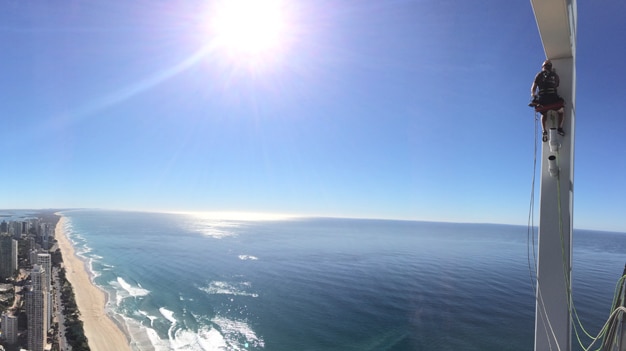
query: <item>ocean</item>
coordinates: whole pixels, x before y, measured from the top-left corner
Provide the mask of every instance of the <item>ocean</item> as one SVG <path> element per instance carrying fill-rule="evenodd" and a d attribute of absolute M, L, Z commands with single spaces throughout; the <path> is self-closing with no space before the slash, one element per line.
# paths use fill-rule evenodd
<path fill-rule="evenodd" d="M 68 219 L 65 229 L 77 252 L 88 261 L 96 283 L 109 295 L 107 310 L 131 334 L 133 350 L 260 350 L 277 351 L 310 350 L 364 351 L 371 350 L 532 350 L 534 341 L 534 296 L 530 270 L 533 246 L 526 227 L 519 226 L 355 219 L 303 218 L 264 220 L 221 220 L 197 215 L 83 210 L 63 212 Z M 575 230 L 573 283 L 574 301 L 580 319 L 590 333 L 597 334 L 608 316 L 616 283 L 622 273 L 626 259 L 626 234 Z"/>

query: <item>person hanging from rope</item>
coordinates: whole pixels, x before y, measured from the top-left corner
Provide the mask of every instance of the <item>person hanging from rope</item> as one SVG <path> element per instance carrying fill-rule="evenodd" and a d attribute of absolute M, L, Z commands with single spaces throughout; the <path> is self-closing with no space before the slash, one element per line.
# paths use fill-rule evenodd
<path fill-rule="evenodd" d="M 552 68 L 552 62 L 548 59 L 543 62 L 541 71 L 536 75 L 531 87 L 531 101 L 528 106 L 534 107 L 536 112 L 540 112 L 542 116 L 542 139 L 544 143 L 548 140 L 548 136 L 546 128 L 546 120 L 548 111 L 555 110 L 558 115 L 558 133 L 562 136 L 566 135 L 563 129 L 564 119 L 564 111 L 563 107 L 565 103 L 563 99 L 558 95 L 557 91 L 560 81 L 559 77 Z"/>

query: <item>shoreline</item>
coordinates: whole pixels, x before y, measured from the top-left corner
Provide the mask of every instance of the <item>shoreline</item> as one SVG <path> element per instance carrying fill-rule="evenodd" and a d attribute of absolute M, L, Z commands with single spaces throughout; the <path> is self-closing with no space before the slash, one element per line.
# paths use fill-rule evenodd
<path fill-rule="evenodd" d="M 55 228 L 55 238 L 62 254 L 67 279 L 72 285 L 84 330 L 91 351 L 131 351 L 130 340 L 117 323 L 106 312 L 107 294 L 92 283 L 91 275 L 86 266 L 86 262 L 76 255 L 73 246 L 65 234 L 63 228 L 67 220 L 62 214 Z"/>

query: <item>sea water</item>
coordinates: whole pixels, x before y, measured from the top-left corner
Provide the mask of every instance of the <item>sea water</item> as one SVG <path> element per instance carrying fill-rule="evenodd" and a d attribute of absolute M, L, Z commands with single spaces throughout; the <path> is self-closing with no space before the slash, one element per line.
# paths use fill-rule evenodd
<path fill-rule="evenodd" d="M 97 211 L 67 211 L 66 233 L 80 255 L 86 260 L 97 285 L 106 291 L 109 298 L 107 309 L 131 337 L 133 350 L 267 350 L 276 351 L 309 350 L 531 350 L 533 346 L 535 302 L 532 282 L 534 234 L 523 226 L 325 218 L 294 218 L 278 220 L 224 220 L 181 214 Z M 584 231 L 574 231 L 574 298 L 578 314 L 589 331 L 596 334 L 608 316 L 616 281 L 621 275 L 626 257 L 626 234 Z"/>

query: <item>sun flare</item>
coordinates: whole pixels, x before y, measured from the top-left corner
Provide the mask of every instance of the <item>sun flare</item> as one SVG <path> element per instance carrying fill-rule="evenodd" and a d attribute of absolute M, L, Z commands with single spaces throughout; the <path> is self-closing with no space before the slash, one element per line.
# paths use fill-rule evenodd
<path fill-rule="evenodd" d="M 217 48 L 226 51 L 232 58 L 249 60 L 264 60 L 271 56 L 280 54 L 287 44 L 288 30 L 287 12 L 284 2 L 280 0 L 218 0 L 212 12 L 212 16 L 210 20 L 210 28 Z"/>

